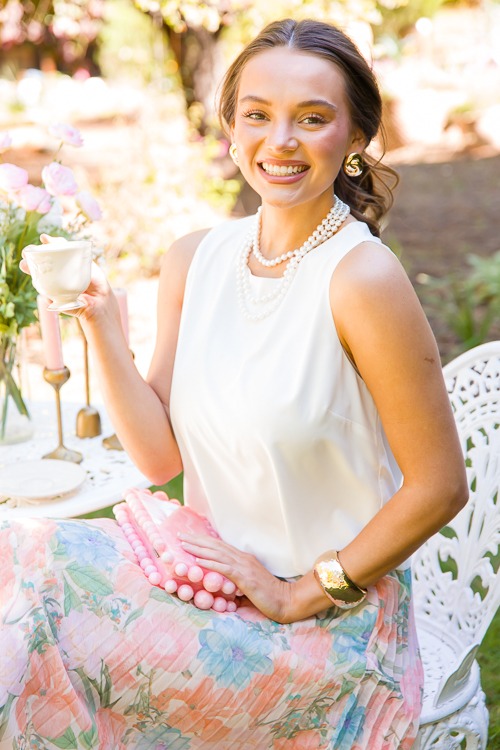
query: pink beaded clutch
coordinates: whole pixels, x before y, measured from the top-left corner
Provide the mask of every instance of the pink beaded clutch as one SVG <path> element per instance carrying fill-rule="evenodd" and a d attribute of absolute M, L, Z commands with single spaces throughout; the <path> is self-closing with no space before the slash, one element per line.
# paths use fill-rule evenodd
<path fill-rule="evenodd" d="M 194 557 L 180 546 L 178 532 L 219 537 L 208 520 L 189 508 L 181 505 L 178 500 L 171 500 L 162 490 L 153 493 L 149 490 L 135 488 L 127 491 L 123 502 L 113 507 L 113 512 L 145 575 L 151 584 L 161 587 L 169 593 L 175 593 L 183 601 L 191 601 L 201 609 L 213 609 L 218 612 L 234 612 L 238 608 L 235 601 L 236 585 L 219 573 L 205 569 Z"/>

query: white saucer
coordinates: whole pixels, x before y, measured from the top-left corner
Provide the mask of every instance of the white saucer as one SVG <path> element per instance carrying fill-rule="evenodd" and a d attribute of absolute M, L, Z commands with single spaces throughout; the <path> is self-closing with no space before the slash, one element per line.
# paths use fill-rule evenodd
<path fill-rule="evenodd" d="M 86 472 L 82 467 L 72 462 L 53 459 L 18 462 L 0 470 L 0 496 L 18 499 L 35 500 L 49 500 L 74 491 L 82 485 L 86 477 Z"/>

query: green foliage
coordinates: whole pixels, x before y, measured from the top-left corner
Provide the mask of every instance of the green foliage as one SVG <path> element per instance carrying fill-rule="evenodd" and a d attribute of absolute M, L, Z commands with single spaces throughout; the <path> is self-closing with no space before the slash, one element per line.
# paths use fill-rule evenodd
<path fill-rule="evenodd" d="M 142 12 L 129 0 L 106 0 L 104 21 L 99 34 L 99 48 L 97 59 L 103 76 L 114 79 L 121 78 L 126 79 L 128 83 L 136 80 L 140 85 L 148 84 L 169 73 L 175 74 L 175 68 L 169 72 L 169 61 L 170 53 L 167 47 L 165 38 L 156 20 Z"/>
<path fill-rule="evenodd" d="M 438 317 L 442 317 L 461 342 L 461 350 L 467 350 L 486 341 L 493 325 L 500 315 L 500 251 L 489 257 L 485 258 L 475 255 L 469 255 L 467 261 L 472 270 L 466 274 L 454 272 L 440 278 L 426 277 L 423 296 L 428 306 Z"/>
<path fill-rule="evenodd" d="M 17 334 L 19 330 L 35 322 L 36 298 L 37 294 L 31 282 L 31 278 L 20 270 L 19 264 L 23 247 L 29 244 L 39 243 L 38 221 L 43 217 L 36 212 L 28 212 L 8 204 L 4 209 L 0 209 L 0 334 L 6 334 L 13 337 Z"/>
<path fill-rule="evenodd" d="M 355 3 L 347 3 L 343 0 L 275 0 L 271 3 L 267 0 L 150 0 L 135 0 L 137 7 L 144 11 L 155 14 L 159 12 L 168 26 L 178 33 L 183 33 L 189 28 L 204 28 L 216 34 L 222 27 L 237 27 L 237 33 L 248 39 L 270 21 L 285 17 L 322 19 L 345 25 L 351 21 L 364 21 L 380 29 L 384 33 L 393 33 L 397 35 L 420 17 L 433 15 L 446 0 L 360 0 Z"/>
<path fill-rule="evenodd" d="M 487 697 L 487 704 L 490 715 L 490 721 L 488 743 L 488 750 L 500 750 L 500 610 L 494 618 L 479 649 L 478 659 L 481 669 L 481 677 L 482 685 Z"/>

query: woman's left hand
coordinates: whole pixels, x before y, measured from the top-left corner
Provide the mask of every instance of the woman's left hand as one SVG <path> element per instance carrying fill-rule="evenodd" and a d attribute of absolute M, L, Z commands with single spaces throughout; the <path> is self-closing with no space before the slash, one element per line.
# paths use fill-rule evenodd
<path fill-rule="evenodd" d="M 219 539 L 208 536 L 198 536 L 186 534 L 179 534 L 182 548 L 197 558 L 197 562 L 207 569 L 215 571 L 225 576 L 235 584 L 245 597 L 267 617 L 280 623 L 291 622 L 290 615 L 292 591 L 293 584 L 279 579 L 270 573 L 253 555 L 242 552 L 231 545 Z"/>

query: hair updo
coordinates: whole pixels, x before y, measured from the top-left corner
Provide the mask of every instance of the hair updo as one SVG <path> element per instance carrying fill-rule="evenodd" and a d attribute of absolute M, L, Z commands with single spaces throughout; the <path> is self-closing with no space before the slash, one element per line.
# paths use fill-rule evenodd
<path fill-rule="evenodd" d="M 268 24 L 241 52 L 228 70 L 222 83 L 219 104 L 219 114 L 222 124 L 230 127 L 234 122 L 238 91 L 242 72 L 248 61 L 258 54 L 274 47 L 286 47 L 321 57 L 335 64 L 342 71 L 352 125 L 365 136 L 368 146 L 380 129 L 382 113 L 382 102 L 377 82 L 371 69 L 354 44 L 341 30 L 327 23 L 309 19 L 300 21 L 285 19 Z M 367 223 L 373 233 L 378 236 L 380 232 L 380 220 L 392 204 L 392 189 L 397 183 L 397 175 L 393 170 L 363 152 L 364 170 L 360 177 L 348 177 L 341 168 L 334 184 L 335 194 L 350 206 L 352 214 L 358 219 Z"/>

